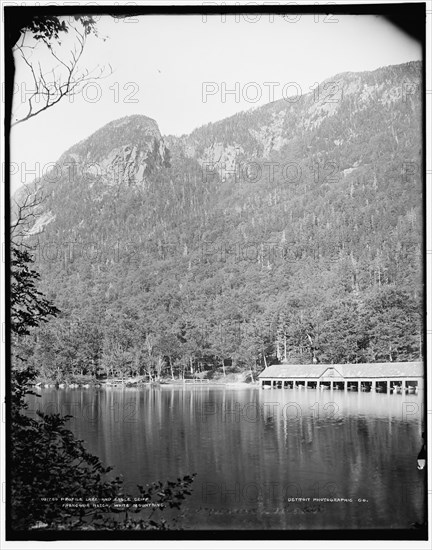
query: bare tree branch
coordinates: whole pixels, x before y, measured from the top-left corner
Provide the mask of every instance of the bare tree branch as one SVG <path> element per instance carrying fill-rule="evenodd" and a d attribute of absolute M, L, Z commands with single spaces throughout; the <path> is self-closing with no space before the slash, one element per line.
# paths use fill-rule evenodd
<path fill-rule="evenodd" d="M 66 56 L 60 46 L 60 53 L 58 52 L 52 42 L 42 37 L 42 42 L 48 50 L 50 55 L 58 64 L 45 73 L 39 61 L 33 61 L 32 59 L 36 46 L 25 45 L 25 33 L 21 40 L 15 45 L 14 50 L 19 53 L 24 63 L 28 68 L 33 87 L 32 93 L 27 101 L 27 111 L 25 115 L 12 122 L 12 127 L 27 121 L 59 103 L 63 98 L 80 94 L 86 83 L 104 78 L 112 74 L 112 69 L 98 66 L 91 70 L 81 70 L 79 64 L 84 53 L 88 32 L 85 28 L 81 29 L 71 27 L 75 33 L 74 44 Z"/>
<path fill-rule="evenodd" d="M 16 210 L 16 217 L 12 222 L 10 231 L 11 241 L 15 246 L 27 246 L 23 241 L 26 236 L 28 236 L 30 229 L 36 219 L 37 212 L 37 208 L 46 201 L 46 196 L 37 188 L 33 190 L 28 186 L 26 184 L 23 191 L 20 191 L 20 194 L 24 199 L 18 203 L 14 198 L 13 200 Z"/>

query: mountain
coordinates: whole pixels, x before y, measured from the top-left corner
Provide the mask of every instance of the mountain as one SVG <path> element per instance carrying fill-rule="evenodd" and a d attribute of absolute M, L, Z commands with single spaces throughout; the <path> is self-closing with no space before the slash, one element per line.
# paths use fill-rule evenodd
<path fill-rule="evenodd" d="M 341 362 L 412 360 L 422 357 L 422 223 L 422 65 L 418 61 L 362 73 L 344 73 L 329 79 L 304 96 L 283 99 L 204 126 L 185 136 L 161 136 L 155 121 L 139 114 L 112 122 L 64 153 L 52 171 L 32 186 L 33 196 L 43 198 L 27 231 L 26 244 L 34 246 L 36 267 L 41 272 L 43 289 L 63 313 L 32 337 L 34 361 L 44 377 L 62 379 L 84 373 L 172 375 L 201 371 L 206 375 L 248 368 L 253 376 L 270 360 Z M 26 197 L 21 189 L 14 199 L 21 205 Z"/>

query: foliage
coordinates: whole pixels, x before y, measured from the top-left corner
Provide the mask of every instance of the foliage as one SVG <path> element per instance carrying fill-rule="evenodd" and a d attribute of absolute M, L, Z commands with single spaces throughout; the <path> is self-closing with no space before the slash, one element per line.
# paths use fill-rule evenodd
<path fill-rule="evenodd" d="M 25 415 L 15 418 L 12 433 L 12 520 L 14 529 L 19 530 L 35 529 L 43 525 L 44 529 L 165 529 L 170 528 L 163 516 L 163 510 L 171 508 L 179 509 L 184 498 L 189 494 L 194 475 L 163 483 L 159 482 L 140 488 L 138 496 L 124 494 L 120 477 L 107 479 L 111 468 L 104 467 L 98 457 L 87 452 L 82 443 L 64 425 L 68 418 L 57 415 L 47 415 L 38 412 L 39 420 L 34 420 Z"/>
<path fill-rule="evenodd" d="M 40 40 L 48 42 L 54 40 L 59 40 L 61 33 L 66 33 L 70 30 L 66 20 L 57 16 L 51 15 L 45 15 L 43 16 L 32 16 L 28 18 L 14 20 L 14 32 L 12 36 L 12 47 L 18 39 L 19 33 L 23 33 L 27 31 L 31 32 L 35 40 Z M 84 28 L 86 33 L 96 32 L 96 20 L 91 16 L 74 16 L 75 20 L 80 22 Z"/>
<path fill-rule="evenodd" d="M 21 250 L 13 246 L 12 252 L 11 265 L 12 274 L 11 287 L 11 327 L 13 334 L 20 335 L 30 334 L 30 328 L 39 326 L 43 322 L 47 320 L 49 316 L 55 316 L 59 311 L 56 307 L 51 304 L 36 287 L 36 282 L 40 279 L 40 275 L 36 271 L 29 268 L 31 257 L 29 251 L 25 249 Z"/>
<path fill-rule="evenodd" d="M 45 290 L 63 310 L 57 321 L 27 337 L 32 360 L 53 380 L 92 373 L 108 376 L 182 377 L 204 372 L 211 376 L 227 369 L 256 373 L 277 359 L 300 363 L 417 360 L 423 356 L 421 307 L 423 291 L 422 266 L 421 151 L 421 87 L 407 98 L 397 94 L 401 82 L 420 82 L 421 63 L 409 63 L 368 73 L 339 75 L 344 89 L 351 89 L 328 111 L 311 96 L 302 96 L 293 107 L 282 100 L 197 129 L 188 136 L 161 138 L 153 120 L 138 115 L 113 122 L 65 153 L 59 162 L 76 166 L 72 185 L 68 170 L 53 183 L 48 176 L 40 182 L 48 198 L 44 210 L 57 217 L 27 241 L 35 246 L 36 261 Z M 261 167 L 260 178 L 222 177 L 219 169 L 202 174 L 206 151 L 225 151 L 238 145 L 238 163 L 254 163 Z M 125 149 L 127 158 L 115 157 L 117 164 L 92 179 L 82 171 L 91 160 L 105 166 L 112 152 Z M 130 161 L 132 149 L 159 151 L 166 143 L 171 153 L 162 159 L 150 152 L 143 177 L 139 160 Z M 300 176 L 287 182 L 281 170 L 268 171 L 269 160 L 279 167 L 289 162 L 297 165 Z M 274 137 L 280 148 L 267 146 L 267 135 Z"/>
<path fill-rule="evenodd" d="M 14 336 L 11 394 L 11 466 L 12 526 L 13 530 L 46 529 L 165 529 L 169 527 L 162 513 L 167 508 L 179 509 L 182 501 L 189 494 L 194 475 L 163 483 L 157 482 L 145 487 L 139 487 L 139 498 L 124 493 L 120 477 L 110 479 L 108 474 L 112 469 L 103 465 L 98 457 L 89 453 L 82 444 L 65 425 L 69 417 L 37 411 L 37 419 L 30 418 L 27 411 L 26 395 L 33 394 L 28 385 L 35 381 L 35 367 L 21 356 L 20 340 L 60 311 L 35 287 L 40 275 L 28 266 L 31 262 L 29 251 L 12 247 L 11 296 L 12 331 Z M 125 513 L 124 519 L 117 519 L 120 513 Z M 130 514 L 137 514 L 137 519 L 131 519 Z"/>

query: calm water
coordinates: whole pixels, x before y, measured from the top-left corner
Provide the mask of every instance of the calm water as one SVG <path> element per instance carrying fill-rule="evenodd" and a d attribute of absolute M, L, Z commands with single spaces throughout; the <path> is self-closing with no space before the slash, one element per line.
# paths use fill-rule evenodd
<path fill-rule="evenodd" d="M 41 398 L 30 399 L 30 410 L 38 407 L 45 412 L 58 412 L 75 415 L 69 426 L 89 449 L 115 468 L 115 474 L 122 474 L 129 490 L 133 493 L 135 485 L 170 479 L 197 472 L 192 493 L 184 506 L 180 526 L 187 529 L 250 529 L 409 528 L 411 523 L 423 521 L 424 473 L 416 469 L 416 458 L 421 446 L 423 407 L 421 396 L 303 390 L 263 390 L 256 388 L 166 388 L 156 389 L 42 389 Z M 313 498 L 333 498 L 353 499 L 347 503 L 314 501 Z M 293 498 L 308 498 L 310 501 L 292 501 Z"/>

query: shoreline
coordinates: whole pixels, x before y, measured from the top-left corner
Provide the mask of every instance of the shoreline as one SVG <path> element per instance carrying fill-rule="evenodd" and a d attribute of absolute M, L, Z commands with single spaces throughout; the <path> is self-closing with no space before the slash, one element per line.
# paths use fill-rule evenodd
<path fill-rule="evenodd" d="M 199 388 L 230 387 L 236 387 L 240 388 L 247 387 L 260 387 L 259 382 L 225 382 L 219 381 L 210 381 L 207 383 L 198 382 L 192 383 L 186 383 L 183 381 L 177 381 L 154 383 L 156 382 L 121 382 L 115 383 L 105 382 L 94 382 L 82 384 L 76 383 L 39 383 L 31 384 L 30 387 L 34 389 L 101 389 L 124 388 L 132 389 L 159 388 L 167 387 L 168 388 L 183 388 L 181 389 L 201 387 Z"/>

